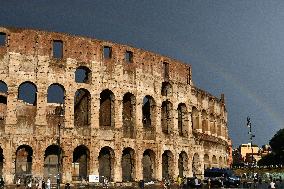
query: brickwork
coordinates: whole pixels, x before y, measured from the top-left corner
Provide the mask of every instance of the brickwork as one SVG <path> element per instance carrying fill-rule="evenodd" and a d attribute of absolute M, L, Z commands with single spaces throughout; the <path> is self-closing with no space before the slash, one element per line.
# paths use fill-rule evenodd
<path fill-rule="evenodd" d="M 141 179 L 156 179 L 160 180 L 164 177 L 174 178 L 179 175 L 188 176 L 196 175 L 202 176 L 204 165 L 209 166 L 226 167 L 228 142 L 227 114 L 224 97 L 218 98 L 194 86 L 191 79 L 191 66 L 173 59 L 140 49 L 111 42 L 59 33 L 22 29 L 0 27 L 0 33 L 6 37 L 5 44 L 0 45 L 0 84 L 7 86 L 7 91 L 0 91 L 0 146 L 3 151 L 2 155 L 3 175 L 7 183 L 15 182 L 15 177 L 25 174 L 31 174 L 38 177 L 54 176 L 59 168 L 62 173 L 62 183 L 71 182 L 91 174 L 98 174 L 116 182 L 127 181 L 137 181 Z M 19 87 L 24 83 L 33 86 L 35 100 L 31 103 L 21 100 Z M 48 92 L 54 84 L 62 89 L 61 102 L 52 102 L 50 95 L 59 95 L 61 92 Z M 85 71 L 85 78 L 78 82 L 75 73 L 80 69 Z M 204 157 L 208 158 L 204 164 Z M 55 48 L 60 48 L 57 53 Z"/>

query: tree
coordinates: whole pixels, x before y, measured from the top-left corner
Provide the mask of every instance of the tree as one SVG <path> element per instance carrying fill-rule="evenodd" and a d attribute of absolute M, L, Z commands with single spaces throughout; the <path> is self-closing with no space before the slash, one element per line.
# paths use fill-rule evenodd
<path fill-rule="evenodd" d="M 283 155 L 284 153 L 284 129 L 280 129 L 272 138 L 269 143 L 272 149 L 272 152 L 276 153 L 274 154 Z"/>
<path fill-rule="evenodd" d="M 269 154 L 263 157 L 261 158 L 263 159 L 259 160 L 258 165 L 270 165 L 283 164 L 284 162 L 284 129 L 280 129 L 271 139 L 269 143 L 271 147 L 272 151 L 272 154 Z"/>

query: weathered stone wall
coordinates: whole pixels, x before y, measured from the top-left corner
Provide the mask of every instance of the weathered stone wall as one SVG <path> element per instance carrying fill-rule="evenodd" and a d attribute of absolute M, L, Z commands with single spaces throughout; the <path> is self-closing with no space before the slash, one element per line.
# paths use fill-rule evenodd
<path fill-rule="evenodd" d="M 75 179 L 74 174 L 76 163 L 81 167 L 79 172 L 83 172 L 82 167 L 86 166 L 85 170 L 86 174 L 101 174 L 116 182 L 125 178 L 138 181 L 148 174 L 153 179 L 161 180 L 163 176 L 173 178 L 181 174 L 188 176 L 203 174 L 204 164 L 204 155 L 209 156 L 210 166 L 226 167 L 228 140 L 227 115 L 224 96 L 219 99 L 197 88 L 192 84 L 190 66 L 170 58 L 140 49 L 105 41 L 58 33 L 23 29 L 16 29 L 0 27 L 0 34 L 5 37 L 5 44 L 0 45 L 0 82 L 7 84 L 8 92 L 0 97 L 7 98 L 7 103 L 0 103 L 0 145 L 3 150 L 4 162 L 3 175 L 8 183 L 14 182 L 16 173 L 15 169 L 18 158 L 16 151 L 22 147 L 32 149 L 32 157 L 29 161 L 32 165 L 31 173 L 36 176 L 46 177 L 45 172 L 49 170 L 52 163 L 56 163 L 56 150 L 46 150 L 53 145 L 58 146 L 60 135 L 60 145 L 63 154 L 60 158 L 63 182 L 69 182 Z M 47 102 L 48 90 L 52 84 L 60 84 L 64 91 L 64 116 L 60 117 L 56 110 L 61 104 Z M 26 81 L 36 86 L 36 100 L 34 104 L 28 104 L 19 99 L 18 92 L 19 86 Z M 88 81 L 81 83 L 75 82 L 75 72 L 80 66 L 90 70 Z M 59 41 L 63 44 L 62 57 L 55 59 L 53 45 L 54 41 Z M 142 108 L 146 103 L 142 101 L 147 94 L 150 98 L 149 113 Z M 111 58 L 104 57 L 104 47 L 111 47 Z M 75 96 L 77 89 L 83 89 L 86 93 Z M 48 164 L 47 157 L 51 157 L 53 162 Z M 131 58 L 124 55 L 130 52 Z M 111 124 L 102 126 L 102 122 Z M 169 106 L 162 106 L 164 101 Z"/>

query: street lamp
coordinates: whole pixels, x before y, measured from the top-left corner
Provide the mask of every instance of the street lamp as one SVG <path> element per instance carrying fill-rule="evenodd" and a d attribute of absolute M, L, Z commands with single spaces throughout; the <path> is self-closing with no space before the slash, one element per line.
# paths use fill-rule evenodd
<path fill-rule="evenodd" d="M 64 107 L 62 103 L 60 103 L 60 106 L 58 110 L 59 117 L 58 128 L 58 135 L 57 139 L 58 149 L 58 164 L 57 169 L 58 173 L 56 178 L 57 182 L 57 189 L 60 189 L 61 172 L 60 167 L 61 169 L 61 141 L 60 143 L 61 135 L 61 120 L 64 116 Z"/>
<path fill-rule="evenodd" d="M 253 155 L 253 147 L 252 145 L 253 139 L 255 136 L 252 132 L 252 128 L 251 124 L 250 117 L 247 117 L 247 127 L 249 128 L 249 132 L 248 133 L 251 145 L 251 164 L 253 176 L 254 176 L 254 171 L 253 164 L 254 160 Z"/>

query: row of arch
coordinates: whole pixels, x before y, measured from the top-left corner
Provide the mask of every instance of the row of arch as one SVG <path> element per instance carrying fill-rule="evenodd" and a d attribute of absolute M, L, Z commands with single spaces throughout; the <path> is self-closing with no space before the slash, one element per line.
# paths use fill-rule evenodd
<path fill-rule="evenodd" d="M 185 103 L 180 103 L 177 108 L 178 130 L 179 135 L 184 137 L 188 136 L 189 130 L 189 116 L 191 116 L 192 124 L 191 129 L 202 129 L 203 132 L 209 131 L 213 134 L 220 136 L 224 136 L 225 133 L 222 133 L 222 122 L 220 118 L 216 117 L 212 114 L 208 117 L 205 110 L 202 111 L 201 116 L 196 107 L 193 107 L 191 115 L 188 111 Z M 79 127 L 91 125 L 91 94 L 87 89 L 81 88 L 76 91 L 74 97 L 74 125 Z M 115 107 L 114 108 L 115 101 L 115 97 L 112 91 L 107 88 L 100 93 L 99 124 L 102 127 L 114 127 Z M 132 138 L 134 137 L 134 133 L 136 117 L 135 113 L 136 111 L 136 99 L 134 95 L 128 92 L 123 97 L 123 108 L 122 112 L 123 124 L 125 136 Z M 143 126 L 154 129 L 155 123 L 155 119 L 158 109 L 155 101 L 153 97 L 149 95 L 146 95 L 143 100 L 142 111 L 142 118 Z M 161 129 L 164 134 L 171 134 L 174 130 L 174 122 L 175 116 L 172 102 L 167 99 L 161 103 Z M 31 82 L 25 82 L 20 85 L 18 91 L 18 99 L 33 105 L 37 105 L 37 88 L 35 84 Z M 65 88 L 61 85 L 56 83 L 50 85 L 47 90 L 47 103 L 65 104 Z M 2 93 L 8 93 L 8 86 L 2 81 L 0 83 L 0 89 Z M 0 103 L 7 103 L 7 99 L 2 94 Z M 165 84 L 165 88 L 169 89 L 170 87 Z M 170 92 L 162 92 L 167 95 Z M 200 117 L 202 121 L 200 124 Z"/>
<path fill-rule="evenodd" d="M 202 174 L 201 160 L 199 154 L 195 153 L 192 158 L 192 160 L 189 160 L 189 156 L 185 151 L 181 151 L 178 155 L 177 159 L 170 150 L 165 150 L 162 155 L 161 160 L 157 160 L 157 155 L 152 149 L 146 149 L 143 153 L 141 164 L 143 179 L 146 181 L 157 179 L 157 167 L 158 162 L 162 162 L 162 177 L 165 178 L 173 179 L 175 175 L 175 166 L 178 166 L 178 174 L 181 176 L 188 176 L 190 175 L 189 171 L 192 170 L 193 174 L 200 175 Z M 72 157 L 72 180 L 86 179 L 90 173 L 90 150 L 84 145 L 79 145 L 74 149 Z M 17 148 L 15 155 L 15 179 L 32 173 L 34 153 L 32 148 L 28 145 L 22 145 Z M 43 155 L 44 159 L 43 177 L 54 179 L 54 176 L 58 174 L 58 165 L 61 171 L 63 166 L 67 166 L 58 161 L 58 157 L 63 156 L 65 152 L 56 145 L 50 145 L 45 150 Z M 100 177 L 103 176 L 107 178 L 111 181 L 114 179 L 114 173 L 115 161 L 119 159 L 112 148 L 107 145 L 100 150 L 98 157 L 98 170 Z M 137 152 L 133 149 L 129 147 L 123 149 L 121 157 L 120 167 L 122 176 L 122 181 L 133 181 L 136 179 L 137 157 Z M 3 149 L 0 147 L 0 155 L 1 175 L 5 174 L 2 169 L 4 160 Z M 173 163 L 177 160 L 177 164 Z M 192 162 L 192 164 L 188 163 Z"/>

